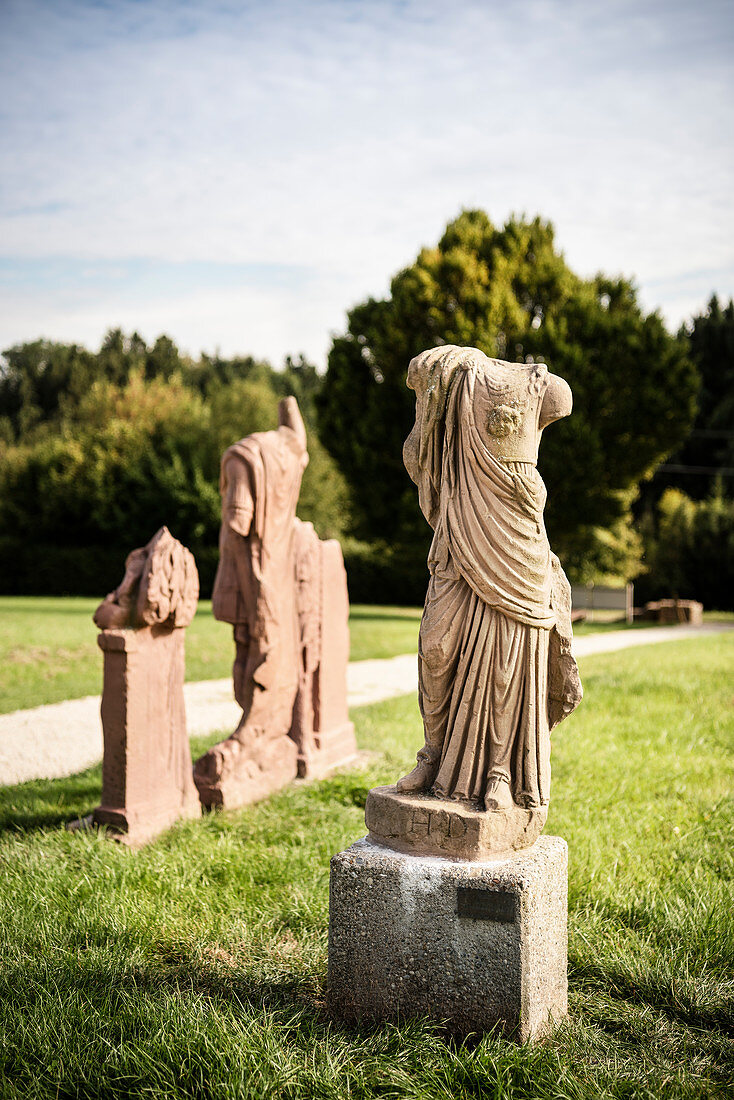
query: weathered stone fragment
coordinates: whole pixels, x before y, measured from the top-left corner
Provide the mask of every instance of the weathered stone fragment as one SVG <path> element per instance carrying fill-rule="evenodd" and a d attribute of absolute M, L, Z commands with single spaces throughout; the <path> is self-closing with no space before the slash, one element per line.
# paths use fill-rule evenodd
<path fill-rule="evenodd" d="M 374 842 L 406 853 L 466 860 L 487 860 L 493 855 L 529 847 L 541 833 L 547 818 L 547 806 L 528 809 L 514 805 L 505 809 L 488 812 L 460 802 L 441 799 L 422 793 L 402 794 L 393 786 L 374 788 L 368 793 L 365 810 L 366 823 Z"/>
<path fill-rule="evenodd" d="M 146 547 L 129 554 L 123 583 L 96 610 L 94 623 L 103 628 L 97 639 L 104 654 L 104 683 L 101 708 L 104 742 L 102 803 L 92 812 L 93 823 L 108 826 L 108 834 L 129 845 L 141 845 L 180 818 L 200 816 L 201 808 L 194 784 L 185 715 L 183 689 L 185 669 L 184 631 L 195 611 L 198 594 L 198 576 L 192 555 L 163 527 Z"/>
<path fill-rule="evenodd" d="M 278 430 L 253 434 L 230 447 L 223 456 L 221 477 L 222 515 L 219 565 L 213 595 L 214 617 L 233 624 L 236 652 L 233 674 L 236 701 L 242 706 L 242 720 L 232 735 L 202 756 L 195 764 L 195 780 L 204 806 L 235 807 L 263 798 L 298 776 L 318 776 L 355 755 L 354 735 L 346 710 L 346 670 L 349 652 L 347 583 L 339 544 L 319 540 L 311 524 L 301 523 L 295 515 L 303 470 L 308 462 L 305 427 L 293 397 L 280 401 Z"/>
<path fill-rule="evenodd" d="M 301 652 L 299 684 L 290 733 L 298 747 L 298 773 L 301 777 L 320 778 L 336 767 L 345 764 L 356 755 L 354 728 L 348 717 L 347 692 L 347 670 L 349 651 L 349 605 L 346 575 L 341 548 L 336 540 L 320 541 L 312 525 L 296 520 L 296 573 Z"/>

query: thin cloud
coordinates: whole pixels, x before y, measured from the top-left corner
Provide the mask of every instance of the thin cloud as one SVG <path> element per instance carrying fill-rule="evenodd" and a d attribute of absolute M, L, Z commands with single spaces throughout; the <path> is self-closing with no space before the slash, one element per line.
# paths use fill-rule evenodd
<path fill-rule="evenodd" d="M 58 288 L 17 287 L 0 322 L 0 346 L 41 333 L 93 341 L 122 314 L 149 317 L 151 335 L 165 327 L 194 351 L 200 345 L 272 356 L 302 350 L 323 361 L 331 330 L 343 324 L 344 310 L 368 293 L 384 294 L 391 274 L 438 237 L 445 222 L 464 206 L 483 206 L 497 223 L 515 211 L 552 218 L 569 263 L 584 274 L 599 269 L 636 276 L 648 308 L 662 307 L 672 324 L 703 304 L 710 290 L 734 291 L 731 122 L 733 20 L 725 4 L 516 0 L 507 4 L 339 2 L 249 4 L 30 2 L 7 3 L 2 9 L 3 185 L 0 195 L 0 242 L 6 260 L 65 261 L 73 271 L 79 261 L 179 263 L 182 271 L 153 295 L 131 287 L 113 317 L 116 289 L 101 272 L 98 293 L 74 299 L 75 275 Z M 204 264 L 259 266 L 259 278 L 225 288 L 228 307 L 241 306 L 237 318 L 213 307 Z M 273 280 L 273 267 L 309 273 L 293 291 Z M 712 270 L 722 273 L 715 287 L 695 274 Z M 202 322 L 186 321 L 199 296 Z"/>

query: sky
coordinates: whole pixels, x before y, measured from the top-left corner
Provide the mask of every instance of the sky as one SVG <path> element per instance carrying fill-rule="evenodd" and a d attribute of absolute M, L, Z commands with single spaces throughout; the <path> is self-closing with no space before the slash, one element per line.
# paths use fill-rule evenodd
<path fill-rule="evenodd" d="M 97 346 L 108 327 L 138 330 L 149 342 L 164 331 L 189 353 L 251 354 L 278 363 L 299 352 L 323 366 L 333 334 L 344 331 L 347 310 L 368 296 L 386 295 L 392 278 L 463 209 L 481 207 L 499 225 L 513 213 L 550 219 L 569 265 L 582 276 L 603 272 L 635 279 L 645 309 L 659 309 L 672 328 L 704 308 L 710 294 L 734 295 L 734 4 L 726 0 L 306 0 L 0 0 L 0 348 L 41 337 Z"/>

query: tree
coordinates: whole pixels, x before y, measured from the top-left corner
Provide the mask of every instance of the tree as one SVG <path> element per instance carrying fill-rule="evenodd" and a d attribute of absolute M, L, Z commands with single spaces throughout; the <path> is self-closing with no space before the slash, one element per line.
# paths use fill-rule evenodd
<path fill-rule="evenodd" d="M 701 601 L 709 609 L 734 610 L 734 499 L 724 497 L 719 486 L 707 499 L 693 500 L 678 489 L 668 488 L 662 495 L 654 512 L 648 512 L 642 523 L 647 553 L 646 572 L 635 585 L 644 599 L 664 597 L 694 598 Z"/>
<path fill-rule="evenodd" d="M 11 440 L 26 436 L 40 425 L 59 422 L 68 412 L 72 412 L 97 380 L 106 380 L 118 385 L 124 384 L 134 372 L 143 372 L 147 379 L 169 378 L 175 373 L 190 368 L 189 361 L 182 359 L 176 346 L 169 337 L 161 335 L 149 350 L 137 332 L 128 337 L 119 329 L 109 330 L 103 340 L 99 352 L 95 354 L 79 346 L 40 340 L 14 346 L 3 352 L 4 363 L 0 361 L 0 436 Z"/>
<path fill-rule="evenodd" d="M 256 360 L 218 361 L 215 369 L 183 359 L 169 338 L 161 337 L 150 350 L 139 337 L 111 331 L 97 355 L 69 346 L 38 342 L 9 350 L 6 390 L 0 378 L 0 407 L 13 412 L 0 435 L 0 584 L 5 592 L 104 593 L 117 583 L 126 552 L 147 542 L 157 527 L 165 523 L 196 555 L 204 594 L 210 593 L 216 567 L 220 512 L 219 481 L 221 452 L 240 437 L 277 426 L 277 398 L 295 390 L 313 423 L 313 389 L 320 383 L 315 370 L 303 361 L 288 364 L 283 374 Z M 346 489 L 338 470 L 312 428 L 309 432 L 310 463 L 305 472 L 298 511 L 300 518 L 312 521 L 322 538 L 341 535 L 347 510 Z"/>
<path fill-rule="evenodd" d="M 97 371 L 95 356 L 84 348 L 41 340 L 14 346 L 3 352 L 4 363 L 0 363 L 0 420 L 4 425 L 3 436 L 12 440 L 28 433 L 38 425 L 59 416 L 63 402 L 77 402 L 94 381 Z"/>
<path fill-rule="evenodd" d="M 415 262 L 392 279 L 390 298 L 366 301 L 349 312 L 347 332 L 333 340 L 326 377 L 318 401 L 320 435 L 347 478 L 352 493 L 353 533 L 364 540 L 384 539 L 411 552 L 426 546 L 429 536 L 402 463 L 402 445 L 413 420 L 414 398 L 404 385 L 408 363 L 419 351 L 443 343 L 476 346 L 490 356 L 517 361 L 543 361 L 569 381 L 576 399 L 573 417 L 554 426 L 544 437 L 539 466 L 550 491 L 546 519 L 552 543 L 577 578 L 610 568 L 611 530 L 625 524 L 638 483 L 683 439 L 693 418 L 697 376 L 683 340 L 668 334 L 658 314 L 644 315 L 630 282 L 598 275 L 586 281 L 573 273 L 555 247 L 553 226 L 540 220 L 511 219 L 502 229 L 495 228 L 483 211 L 466 211 L 450 224 L 436 247 L 422 249 Z M 635 546 L 621 537 L 613 562 L 618 572 L 634 572 Z"/>
<path fill-rule="evenodd" d="M 734 476 L 721 476 L 720 471 L 734 469 L 734 299 L 723 308 L 714 294 L 705 310 L 681 330 L 681 336 L 688 341 L 691 358 L 698 369 L 701 380 L 697 413 L 690 434 L 680 449 L 671 456 L 664 469 L 656 476 L 647 497 L 655 500 L 666 486 L 676 486 L 684 489 L 689 496 L 699 500 L 714 492 L 722 491 L 729 496 L 734 496 Z"/>

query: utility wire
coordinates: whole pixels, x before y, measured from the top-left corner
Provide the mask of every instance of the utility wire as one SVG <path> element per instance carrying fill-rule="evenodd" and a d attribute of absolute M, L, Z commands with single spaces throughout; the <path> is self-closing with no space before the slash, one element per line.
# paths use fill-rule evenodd
<path fill-rule="evenodd" d="M 655 472 L 676 473 L 687 473 L 699 475 L 730 477 L 734 477 L 734 467 L 725 467 L 719 468 L 679 464 L 664 464 L 657 467 Z"/>

